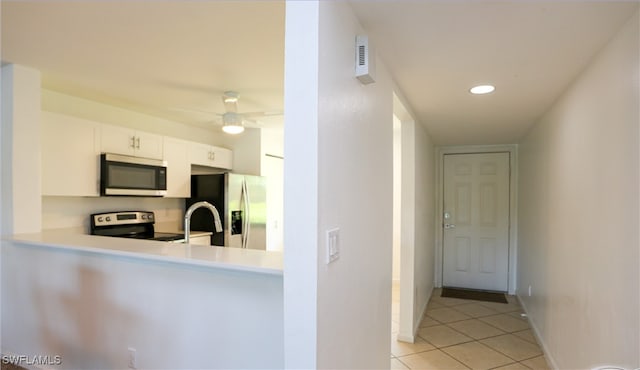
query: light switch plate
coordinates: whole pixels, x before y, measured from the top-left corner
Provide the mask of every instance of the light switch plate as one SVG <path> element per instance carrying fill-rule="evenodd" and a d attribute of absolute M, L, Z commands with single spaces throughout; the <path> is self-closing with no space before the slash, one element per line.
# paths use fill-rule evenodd
<path fill-rule="evenodd" d="M 329 264 L 335 261 L 340 257 L 339 228 L 335 228 L 327 231 L 326 245 L 327 249 L 326 254 L 327 258 L 326 263 Z"/>

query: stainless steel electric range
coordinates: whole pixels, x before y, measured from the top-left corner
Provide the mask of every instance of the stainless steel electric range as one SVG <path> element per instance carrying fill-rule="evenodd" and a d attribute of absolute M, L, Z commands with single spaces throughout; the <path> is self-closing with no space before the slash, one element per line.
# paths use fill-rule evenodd
<path fill-rule="evenodd" d="M 163 241 L 178 241 L 185 238 L 183 234 L 155 232 L 154 223 L 155 225 L 155 217 L 153 212 L 143 211 L 125 211 L 121 212 L 100 213 L 91 215 L 91 226 L 90 231 L 92 235 L 119 237 Z"/>

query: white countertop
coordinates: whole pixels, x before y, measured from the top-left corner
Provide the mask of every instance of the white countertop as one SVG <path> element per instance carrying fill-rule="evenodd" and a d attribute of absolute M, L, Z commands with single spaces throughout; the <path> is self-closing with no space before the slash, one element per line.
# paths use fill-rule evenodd
<path fill-rule="evenodd" d="M 53 230 L 30 234 L 17 234 L 4 239 L 10 240 L 17 244 L 31 245 L 72 250 L 79 250 L 94 253 L 169 262 L 239 271 L 276 275 L 282 275 L 283 267 L 283 257 L 281 252 L 183 244 L 158 241 L 76 234 L 66 231 Z M 197 232 L 193 232 L 193 236 L 199 235 Z"/>

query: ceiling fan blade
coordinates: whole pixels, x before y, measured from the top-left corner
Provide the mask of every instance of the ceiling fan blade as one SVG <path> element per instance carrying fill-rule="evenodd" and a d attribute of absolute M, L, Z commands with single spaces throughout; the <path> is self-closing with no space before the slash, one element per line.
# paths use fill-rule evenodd
<path fill-rule="evenodd" d="M 267 117 L 282 116 L 284 112 L 272 111 L 266 111 L 264 112 L 241 112 L 240 114 L 244 117 L 249 117 L 247 118 L 256 117 Z"/>
<path fill-rule="evenodd" d="M 249 119 L 243 118 L 243 124 L 245 127 L 252 128 L 263 128 L 264 126 L 262 122 L 251 119 Z"/>

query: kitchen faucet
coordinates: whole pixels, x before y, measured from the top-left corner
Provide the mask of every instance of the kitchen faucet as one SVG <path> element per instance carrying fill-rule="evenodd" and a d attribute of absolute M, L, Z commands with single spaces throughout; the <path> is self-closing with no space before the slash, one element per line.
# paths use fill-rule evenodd
<path fill-rule="evenodd" d="M 199 202 L 195 203 L 189 207 L 185 214 L 184 223 L 185 228 L 184 243 L 187 244 L 189 243 L 190 235 L 190 228 L 191 216 L 193 212 L 199 208 L 203 207 L 209 209 L 213 215 L 214 219 L 214 224 L 215 232 L 222 232 L 222 227 L 220 217 L 218 211 L 211 203 L 204 201 Z"/>

